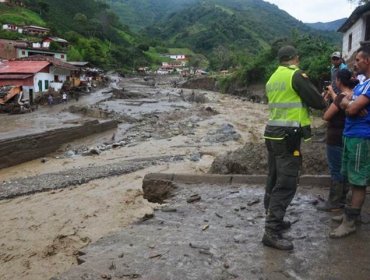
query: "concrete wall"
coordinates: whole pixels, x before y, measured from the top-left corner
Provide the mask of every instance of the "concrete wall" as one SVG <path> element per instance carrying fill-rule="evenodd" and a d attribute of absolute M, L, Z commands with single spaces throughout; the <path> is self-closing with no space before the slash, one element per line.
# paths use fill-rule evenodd
<path fill-rule="evenodd" d="M 352 27 L 343 34 L 342 49 L 342 55 L 345 60 L 349 59 L 354 52 L 360 47 L 360 42 L 364 40 L 365 34 L 365 22 L 364 18 L 360 18 Z M 352 46 L 350 50 L 349 48 L 349 37 L 351 33 L 352 35 Z"/>
<path fill-rule="evenodd" d="M 34 92 L 37 93 L 42 92 L 47 90 L 45 87 L 45 81 L 49 81 L 48 82 L 49 85 L 51 80 L 52 82 L 54 79 L 54 75 L 47 73 L 40 73 L 42 72 L 38 73 L 34 76 Z M 39 86 L 39 81 L 43 82 L 42 83 L 41 89 Z"/>
<path fill-rule="evenodd" d="M 56 129 L 40 133 L 0 140 L 0 168 L 4 168 L 41 157 L 42 157 L 56 150 L 63 144 L 79 138 L 82 138 L 92 134 L 97 133 L 116 128 L 118 123 L 115 121 L 100 122 L 96 120 L 94 121 L 90 121 L 78 126 Z"/>

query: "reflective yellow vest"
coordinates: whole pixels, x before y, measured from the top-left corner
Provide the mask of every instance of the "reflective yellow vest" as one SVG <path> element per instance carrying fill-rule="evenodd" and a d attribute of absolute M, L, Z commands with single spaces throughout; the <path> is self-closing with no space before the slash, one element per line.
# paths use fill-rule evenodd
<path fill-rule="evenodd" d="M 302 100 L 292 86 L 292 79 L 295 72 L 299 70 L 295 65 L 287 67 L 281 66 L 280 65 L 270 78 L 266 85 L 266 92 L 268 100 L 270 113 L 267 125 L 285 127 L 302 127 L 310 125 L 311 121 L 310 119 L 308 107 L 303 104 Z"/>

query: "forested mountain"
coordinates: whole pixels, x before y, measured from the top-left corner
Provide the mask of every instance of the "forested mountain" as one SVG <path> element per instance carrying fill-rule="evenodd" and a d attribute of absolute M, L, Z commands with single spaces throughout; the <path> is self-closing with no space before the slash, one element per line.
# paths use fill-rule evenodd
<path fill-rule="evenodd" d="M 333 32 L 315 30 L 294 18 L 274 5 L 260 0 L 78 0 L 23 0 L 24 7 L 0 4 L 0 23 L 18 23 L 42 25 L 51 28 L 52 34 L 67 39 L 71 44 L 68 53 L 69 60 L 85 60 L 106 69 L 130 71 L 136 67 L 159 64 L 161 60 L 159 54 L 168 52 L 168 48 L 187 48 L 197 53 L 189 56 L 191 66 L 199 67 L 199 61 L 207 57 L 210 70 L 235 69 L 240 81 L 247 83 L 253 81 L 263 81 L 276 65 L 276 53 L 279 46 L 289 43 L 298 46 L 301 52 L 302 66 L 318 79 L 327 69 L 327 54 L 340 46 L 340 34 Z M 131 27 L 141 32 L 131 32 Z M 11 36 L 21 36 L 13 32 Z"/>
<path fill-rule="evenodd" d="M 301 32 L 312 33 L 330 38 L 331 40 L 338 41 L 340 36 L 334 32 L 330 34 L 329 32 L 322 33 L 315 31 L 300 21 L 294 18 L 284 11 L 279 9 L 276 5 L 260 0 L 105 0 L 117 14 L 123 23 L 136 30 L 154 26 L 163 29 L 163 26 L 169 24 L 168 20 L 171 19 L 170 23 L 176 27 L 184 23 L 189 25 L 181 28 L 186 28 L 194 30 L 194 26 L 188 26 L 191 24 L 196 24 L 203 12 L 212 13 L 210 7 L 218 8 L 224 13 L 215 12 L 213 21 L 217 21 L 223 16 L 234 16 L 235 19 L 233 23 L 244 27 L 246 32 L 254 32 L 263 37 L 263 40 L 284 36 L 290 33 L 291 29 L 296 29 Z M 197 11 L 198 8 L 209 6 L 208 10 Z M 190 23 L 187 18 L 194 21 Z M 192 14 L 197 13 L 197 17 Z M 167 27 L 170 29 L 174 27 Z"/>
<path fill-rule="evenodd" d="M 305 24 L 315 29 L 322 30 L 330 31 L 334 31 L 338 30 L 341 25 L 347 20 L 347 18 L 343 18 L 334 21 L 328 22 L 307 23 Z"/>
<path fill-rule="evenodd" d="M 226 68 L 238 64 L 234 61 L 241 61 L 242 56 L 252 56 L 270 47 L 274 41 L 283 38 L 289 38 L 303 34 L 315 37 L 322 37 L 325 41 L 339 46 L 341 35 L 335 32 L 321 31 L 312 28 L 294 18 L 284 11 L 280 10 L 277 6 L 261 0 L 105 0 L 118 15 L 123 23 L 137 30 L 142 29 L 142 34 L 149 38 L 150 45 L 154 42 L 168 46 L 187 47 L 208 57 L 211 62 L 211 68 L 215 69 Z"/>
<path fill-rule="evenodd" d="M 199 0 L 105 0 L 106 3 L 110 5 L 112 10 L 119 16 L 122 22 L 127 25 L 133 30 L 138 31 L 143 28 L 151 25 L 163 19 L 168 17 L 168 15 L 172 13 L 183 9 L 188 6 L 199 2 Z"/>
<path fill-rule="evenodd" d="M 102 1 L 88 0 L 81 0 L 77 1 L 71 0 L 23 0 L 24 5 L 20 7 L 15 4 L 0 4 L 0 23 L 33 24 L 40 24 L 50 28 L 53 35 L 67 39 L 71 45 L 68 54 L 69 60 L 84 60 L 89 61 L 93 64 L 108 69 L 114 68 L 117 69 L 132 67 L 133 63 L 146 65 L 150 63 L 148 59 L 139 47 L 142 39 L 136 34 L 132 33 L 129 28 L 123 25 L 116 14 L 110 10 L 108 5 Z M 20 37 L 23 35 L 16 35 Z"/>

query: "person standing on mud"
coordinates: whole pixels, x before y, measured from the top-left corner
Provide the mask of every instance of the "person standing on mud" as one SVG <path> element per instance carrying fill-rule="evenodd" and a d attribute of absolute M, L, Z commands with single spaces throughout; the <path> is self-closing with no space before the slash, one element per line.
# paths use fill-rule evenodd
<path fill-rule="evenodd" d="M 301 139 L 308 140 L 311 138 L 310 119 L 308 107 L 319 109 L 324 109 L 326 106 L 323 98 L 317 89 L 310 81 L 307 75 L 298 68 L 299 59 L 297 50 L 292 46 L 283 46 L 278 52 L 279 66 L 269 79 L 266 85 L 266 92 L 269 104 L 270 113 L 268 122 L 265 129 L 264 136 L 268 154 L 268 175 L 265 192 L 264 203 L 267 214 L 265 222 L 265 232 L 262 241 L 264 245 L 282 250 L 293 250 L 293 243 L 282 236 L 282 231 L 291 227 L 290 221 L 284 221 L 286 210 L 295 195 L 297 187 L 297 182 L 301 165 L 302 158 L 300 149 Z"/>
<path fill-rule="evenodd" d="M 330 106 L 328 107 L 323 116 L 323 119 L 328 122 L 326 138 L 326 144 L 327 160 L 331 177 L 331 183 L 328 200 L 318 205 L 316 209 L 323 211 L 337 211 L 344 207 L 348 190 L 348 186 L 344 177 L 341 173 L 341 165 L 343 145 L 342 137 L 345 120 L 345 111 L 340 108 L 341 101 L 345 98 L 350 99 L 352 96 L 352 90 L 359 82 L 348 69 L 342 69 L 337 72 L 336 82 L 336 86 L 339 90 L 340 94 L 336 94 L 331 86 L 328 86 L 324 98 L 331 102 Z"/>
<path fill-rule="evenodd" d="M 53 105 L 53 96 L 50 94 L 49 94 L 47 99 L 48 101 L 48 105 L 51 106 Z"/>
<path fill-rule="evenodd" d="M 366 187 L 370 185 L 370 46 L 367 45 L 360 48 L 357 52 L 354 66 L 357 73 L 366 75 L 366 79 L 362 84 L 358 84 L 354 89 L 351 99 L 344 98 L 341 103 L 342 110 L 345 110 L 347 116 L 345 121 L 344 136 L 344 145 L 342 161 L 342 174 L 347 177 L 351 187 L 352 193 L 351 203 L 345 207 L 344 214 L 333 218 L 333 220 L 341 222 L 340 226 L 333 230 L 329 235 L 332 238 L 339 238 L 344 237 L 356 231 L 355 221 L 360 217 L 361 209 L 365 201 L 366 195 Z"/>
<path fill-rule="evenodd" d="M 67 103 L 67 94 L 68 93 L 64 92 L 62 94 L 62 101 L 63 103 Z"/>

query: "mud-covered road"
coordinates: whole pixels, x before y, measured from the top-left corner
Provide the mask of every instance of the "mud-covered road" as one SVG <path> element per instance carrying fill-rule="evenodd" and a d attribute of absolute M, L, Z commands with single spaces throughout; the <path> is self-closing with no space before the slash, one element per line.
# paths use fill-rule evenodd
<path fill-rule="evenodd" d="M 153 210 L 154 205 L 143 199 L 141 187 L 143 175 L 152 172 L 195 173 L 200 174 L 208 172 L 214 158 L 228 151 L 242 147 L 245 142 L 260 142 L 266 115 L 266 105 L 247 102 L 237 98 L 209 91 L 173 88 L 173 77 L 146 81 L 142 78 L 120 78 L 116 76 L 110 88 L 101 88 L 76 100 L 71 100 L 66 104 L 59 104 L 52 107 L 40 107 L 37 111 L 23 115 L 0 115 L 3 125 L 0 131 L 0 138 L 42 131 L 87 119 L 115 119 L 120 121 L 118 129 L 80 139 L 63 145 L 55 152 L 44 157 L 12 167 L 0 170 L 1 182 L 0 191 L 3 198 L 0 202 L 0 279 L 47 279 L 65 271 L 77 263 L 76 252 L 87 245 L 110 233 L 115 232 Z"/>
<path fill-rule="evenodd" d="M 0 279 L 21 279 L 38 280 L 60 275 L 78 263 L 78 252 L 103 237 L 125 230 L 126 227 L 160 206 L 143 199 L 142 180 L 146 174 L 155 172 L 204 174 L 210 172 L 229 173 L 264 174 L 266 166 L 265 152 L 262 135 L 267 116 L 267 105 L 248 102 L 240 98 L 209 91 L 179 88 L 182 80 L 175 76 L 164 76 L 149 79 L 112 76 L 110 87 L 96 89 L 91 93 L 84 95 L 77 101 L 71 100 L 66 104 L 59 104 L 52 107 L 45 107 L 26 115 L 0 115 L 3 125 L 0 129 L 0 138 L 28 134 L 93 119 L 106 120 L 113 119 L 119 122 L 119 128 L 63 144 L 57 151 L 44 157 L 12 167 L 0 170 L 0 225 Z M 307 146 L 306 173 L 314 172 L 327 174 L 322 142 L 316 141 Z M 320 127 L 323 122 L 315 118 L 314 127 Z M 316 140 L 321 140 L 319 133 Z"/>

